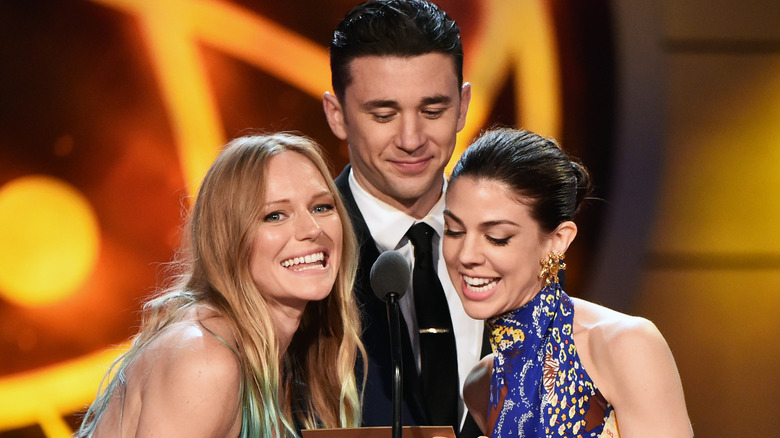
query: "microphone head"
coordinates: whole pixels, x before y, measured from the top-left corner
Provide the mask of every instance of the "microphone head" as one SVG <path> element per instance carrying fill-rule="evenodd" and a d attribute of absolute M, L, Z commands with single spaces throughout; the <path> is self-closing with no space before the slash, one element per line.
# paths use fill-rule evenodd
<path fill-rule="evenodd" d="M 409 285 L 411 275 L 410 264 L 400 252 L 393 250 L 382 252 L 373 265 L 370 272 L 370 283 L 374 292 L 381 300 L 386 301 L 389 294 L 395 293 L 399 299 L 404 295 Z"/>

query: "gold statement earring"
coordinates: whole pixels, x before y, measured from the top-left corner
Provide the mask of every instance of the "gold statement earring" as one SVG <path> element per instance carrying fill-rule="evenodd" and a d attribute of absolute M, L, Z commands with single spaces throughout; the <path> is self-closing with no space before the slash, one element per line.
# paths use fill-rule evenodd
<path fill-rule="evenodd" d="M 563 261 L 565 257 L 564 254 L 551 251 L 547 257 L 540 260 L 540 264 L 542 268 L 539 274 L 539 278 L 544 279 L 546 284 L 559 283 L 558 274 L 559 270 L 565 270 L 566 265 Z"/>

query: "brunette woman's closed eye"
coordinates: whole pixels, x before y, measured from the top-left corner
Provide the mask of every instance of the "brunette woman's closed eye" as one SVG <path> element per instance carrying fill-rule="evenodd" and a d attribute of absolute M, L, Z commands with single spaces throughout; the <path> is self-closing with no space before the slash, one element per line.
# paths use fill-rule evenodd
<path fill-rule="evenodd" d="M 443 234 L 445 237 L 449 237 L 456 238 L 461 236 L 466 233 L 464 231 L 460 231 L 454 230 L 447 228 L 445 228 Z"/>
<path fill-rule="evenodd" d="M 510 240 L 513 236 L 509 236 L 504 238 L 497 238 L 487 235 L 486 234 L 486 239 L 492 244 L 496 246 L 504 246 L 508 244 Z"/>

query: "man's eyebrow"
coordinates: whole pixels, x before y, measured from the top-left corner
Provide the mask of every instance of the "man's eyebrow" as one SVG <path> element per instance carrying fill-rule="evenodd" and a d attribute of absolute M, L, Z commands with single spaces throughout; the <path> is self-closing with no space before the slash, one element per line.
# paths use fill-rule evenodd
<path fill-rule="evenodd" d="M 365 102 L 361 105 L 363 109 L 368 111 L 376 109 L 385 108 L 399 109 L 400 105 L 397 101 L 389 99 L 378 99 Z M 420 107 L 429 105 L 444 104 L 446 105 L 450 104 L 452 100 L 450 96 L 444 95 L 425 96 L 421 101 Z"/>
<path fill-rule="evenodd" d="M 449 104 L 452 100 L 450 96 L 444 95 L 437 95 L 433 96 L 424 97 L 421 102 L 421 106 L 440 104 Z"/>
<path fill-rule="evenodd" d="M 363 103 L 362 106 L 365 110 L 370 110 L 382 108 L 394 108 L 396 109 L 400 107 L 397 101 L 386 99 L 376 99 L 378 100 L 373 100 Z"/>

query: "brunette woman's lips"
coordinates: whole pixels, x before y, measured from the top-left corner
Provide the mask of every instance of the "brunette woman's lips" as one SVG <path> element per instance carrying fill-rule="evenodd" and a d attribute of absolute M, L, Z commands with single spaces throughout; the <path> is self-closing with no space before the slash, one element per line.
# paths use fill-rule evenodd
<path fill-rule="evenodd" d="M 500 281 L 500 277 L 475 277 L 464 275 L 462 275 L 462 288 L 464 296 L 475 301 L 483 300 L 491 296 L 499 281 Z"/>

